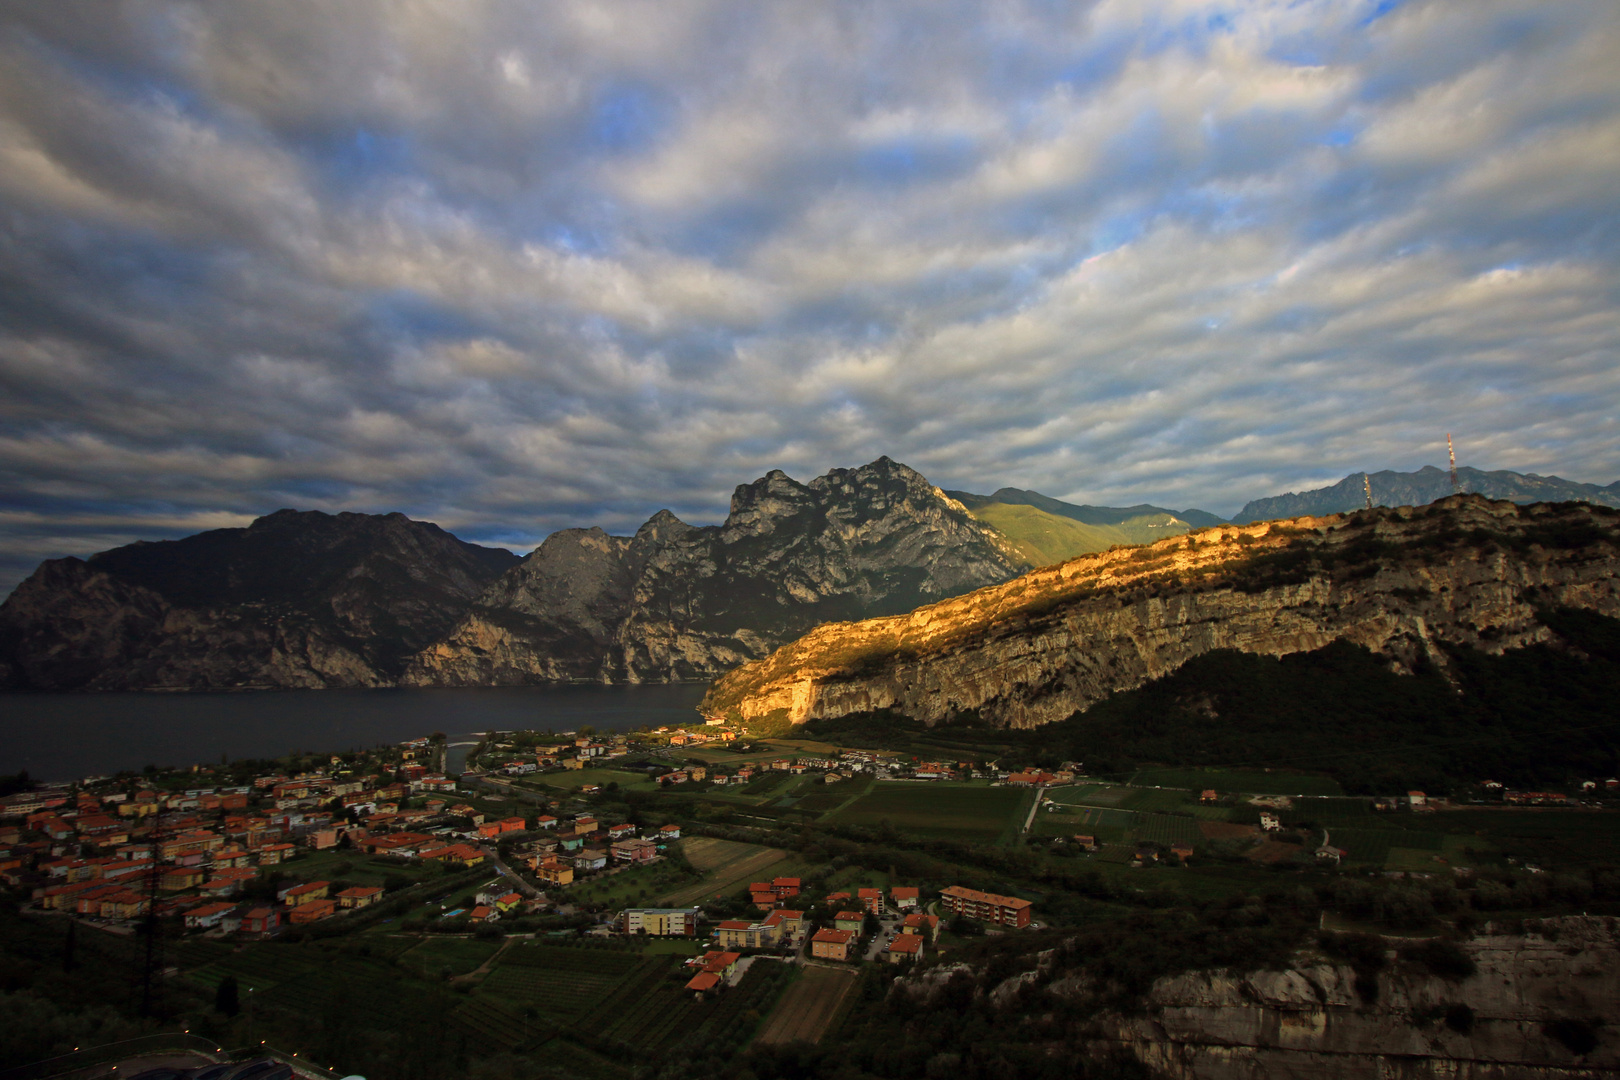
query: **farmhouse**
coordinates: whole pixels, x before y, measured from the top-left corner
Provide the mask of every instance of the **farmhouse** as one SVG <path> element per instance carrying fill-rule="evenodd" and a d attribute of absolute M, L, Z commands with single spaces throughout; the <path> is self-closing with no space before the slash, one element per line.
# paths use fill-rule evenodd
<path fill-rule="evenodd" d="M 909 886 L 893 886 L 890 890 L 890 899 L 896 909 L 902 911 L 913 911 L 917 908 L 921 894 L 917 887 Z"/>
<path fill-rule="evenodd" d="M 340 907 L 347 909 L 357 909 L 367 907 L 381 899 L 384 890 L 380 887 L 366 887 L 356 886 L 344 890 L 335 895 Z"/>

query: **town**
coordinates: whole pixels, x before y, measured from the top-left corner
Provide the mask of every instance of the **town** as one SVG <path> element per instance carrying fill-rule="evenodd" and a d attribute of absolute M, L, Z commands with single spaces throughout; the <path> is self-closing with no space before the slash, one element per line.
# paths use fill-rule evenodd
<path fill-rule="evenodd" d="M 1444 894 L 1480 911 L 1533 905 L 1533 896 L 1596 888 L 1584 860 L 1546 832 L 1606 822 L 1618 782 L 1594 777 L 1564 792 L 1510 790 L 1488 780 L 1446 798 L 1418 792 L 1350 798 L 1323 776 L 1279 771 L 1140 770 L 1130 776 L 1090 777 L 1081 762 L 1005 764 L 998 758 L 762 737 L 714 724 L 620 732 L 490 731 L 456 763 L 442 734 L 364 751 L 165 769 L 21 789 L 0 799 L 0 877 L 20 911 L 13 925 L 61 948 L 98 949 L 140 993 L 154 1018 L 297 1046 L 312 1006 L 334 1023 L 306 981 L 340 964 L 345 984 L 441 1013 L 459 1038 L 489 1051 L 600 1057 L 596 1071 L 680 1046 L 816 1044 L 838 1028 L 867 985 L 939 965 L 995 936 L 1084 924 L 1101 912 L 1184 897 L 1216 903 L 1287 874 L 1347 901 L 1322 916 L 1324 926 L 1363 926 L 1375 905 L 1347 888 L 1418 887 L 1434 912 Z"/>

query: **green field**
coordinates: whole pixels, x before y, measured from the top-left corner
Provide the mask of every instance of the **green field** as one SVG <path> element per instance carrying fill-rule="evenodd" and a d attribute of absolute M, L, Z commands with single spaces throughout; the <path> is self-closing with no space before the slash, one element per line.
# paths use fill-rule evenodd
<path fill-rule="evenodd" d="M 1314 796 L 1340 796 L 1344 793 L 1337 780 L 1324 776 L 1268 770 L 1252 770 L 1182 769 L 1162 768 L 1137 771 L 1128 781 L 1131 785 L 1181 788 L 1196 791 L 1210 788 L 1225 793 Z"/>
<path fill-rule="evenodd" d="M 877 782 L 871 791 L 827 819 L 840 824 L 876 827 L 885 823 L 902 832 L 923 836 L 989 843 L 1002 839 L 1009 828 L 1015 829 L 1023 823 L 1017 814 L 1030 792 L 1016 788 L 976 786 L 943 782 L 927 783 Z"/>
<path fill-rule="evenodd" d="M 523 786 L 538 785 L 565 791 L 575 791 L 587 785 L 596 785 L 605 787 L 610 783 L 615 783 L 621 788 L 646 789 L 656 787 L 656 782 L 643 773 L 607 768 L 585 768 L 581 769 L 541 774 L 524 778 Z"/>
<path fill-rule="evenodd" d="M 403 954 L 398 961 L 403 967 L 416 972 L 425 978 L 437 978 L 448 972 L 454 976 L 465 975 L 475 970 L 496 953 L 500 947 L 500 942 L 457 938 L 426 938 L 416 947 Z"/>

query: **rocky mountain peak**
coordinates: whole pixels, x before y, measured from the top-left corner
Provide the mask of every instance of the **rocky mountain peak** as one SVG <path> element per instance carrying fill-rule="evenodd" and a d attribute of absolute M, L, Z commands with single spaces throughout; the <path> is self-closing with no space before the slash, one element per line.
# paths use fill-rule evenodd
<path fill-rule="evenodd" d="M 489 589 L 451 638 L 422 654 L 407 674 L 417 684 L 479 685 L 564 679 L 659 680 L 709 677 L 761 654 L 794 635 L 826 621 L 907 610 L 921 603 L 1010 577 L 1018 570 L 995 536 L 913 470 L 886 458 L 855 469 L 838 469 L 803 485 L 778 469 L 736 489 L 724 525 L 695 528 L 663 510 L 640 529 L 623 552 L 557 563 L 542 589 L 532 573 L 510 574 Z M 574 648 L 586 638 L 600 647 Z"/>

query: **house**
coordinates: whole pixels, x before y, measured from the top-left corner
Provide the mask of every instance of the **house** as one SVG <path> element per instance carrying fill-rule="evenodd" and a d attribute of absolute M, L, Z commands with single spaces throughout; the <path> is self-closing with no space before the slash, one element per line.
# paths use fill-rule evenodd
<path fill-rule="evenodd" d="M 698 907 L 668 909 L 662 908 L 631 908 L 621 913 L 621 930 L 627 934 L 641 933 L 651 936 L 681 936 L 692 937 L 696 935 L 701 912 Z"/>
<path fill-rule="evenodd" d="M 479 905 L 472 908 L 468 915 L 469 920 L 476 922 L 492 922 L 499 920 L 500 914 L 496 909 L 486 905 Z"/>
<path fill-rule="evenodd" d="M 164 891 L 177 892 L 194 888 L 202 883 L 207 875 L 201 867 L 180 867 L 165 871 L 162 876 L 161 887 Z"/>
<path fill-rule="evenodd" d="M 328 898 L 315 900 L 288 908 L 287 917 L 290 924 L 305 924 L 327 918 L 337 913 L 338 905 L 336 900 Z"/>
<path fill-rule="evenodd" d="M 834 921 L 835 927 L 841 931 L 845 931 L 858 935 L 864 924 L 864 914 L 859 911 L 839 911 L 836 915 Z"/>
<path fill-rule="evenodd" d="M 776 909 L 764 918 L 764 924 L 773 930 L 772 943 L 786 939 L 790 939 L 800 933 L 803 927 L 804 913 L 783 909 Z"/>
<path fill-rule="evenodd" d="M 902 923 L 902 934 L 919 936 L 931 942 L 937 938 L 940 920 L 937 916 L 924 913 L 913 913 L 906 916 Z"/>
<path fill-rule="evenodd" d="M 881 889 L 875 888 L 860 888 L 857 895 L 861 908 L 874 915 L 881 915 L 883 908 L 883 894 Z"/>
<path fill-rule="evenodd" d="M 277 909 L 270 907 L 259 907 L 248 910 L 243 916 L 240 929 L 242 933 L 261 936 L 272 934 L 280 927 L 280 914 Z"/>
<path fill-rule="evenodd" d="M 681 833 L 680 826 L 676 824 L 663 825 L 658 831 L 657 836 L 658 841 L 666 842 L 681 839 Z"/>
<path fill-rule="evenodd" d="M 889 943 L 885 951 L 885 958 L 891 965 L 915 961 L 922 958 L 924 941 L 921 935 L 900 934 Z"/>
<path fill-rule="evenodd" d="M 811 937 L 811 949 L 813 958 L 840 961 L 846 961 L 850 958 L 851 945 L 855 938 L 855 933 L 846 930 L 836 929 L 823 929 L 818 931 Z"/>
<path fill-rule="evenodd" d="M 259 866 L 276 865 L 293 856 L 297 851 L 296 846 L 287 843 L 265 845 L 259 848 L 257 854 Z"/>
<path fill-rule="evenodd" d="M 685 985 L 685 989 L 693 991 L 700 995 L 705 992 L 716 989 L 722 981 L 718 975 L 708 972 L 699 972 L 690 979 Z"/>
<path fill-rule="evenodd" d="M 1338 865 L 1347 854 L 1345 850 L 1328 845 L 1324 845 L 1316 850 L 1315 855 L 1318 862 L 1323 864 Z"/>
<path fill-rule="evenodd" d="M 1277 815 L 1269 811 L 1262 811 L 1260 814 L 1260 828 L 1264 831 L 1275 831 L 1281 829 L 1281 822 Z"/>
<path fill-rule="evenodd" d="M 499 832 L 503 833 L 527 830 L 527 825 L 525 819 L 521 817 L 503 818 L 499 823 Z"/>
<path fill-rule="evenodd" d="M 1200 803 L 1214 803 L 1219 801 L 1219 794 L 1217 790 L 1213 789 L 1203 789 L 1200 794 Z"/>
<path fill-rule="evenodd" d="M 1098 849 L 1098 845 L 1094 835 L 1088 834 L 1074 834 L 1071 839 L 1074 844 L 1089 852 L 1093 852 Z"/>
<path fill-rule="evenodd" d="M 552 885 L 561 886 L 572 884 L 574 878 L 574 870 L 572 866 L 565 864 L 556 857 L 546 857 L 534 866 L 535 873 L 542 882 Z"/>
<path fill-rule="evenodd" d="M 574 856 L 573 861 L 576 870 L 583 872 L 601 870 L 606 867 L 608 860 L 607 853 L 601 849 L 586 849 Z"/>
<path fill-rule="evenodd" d="M 1022 786 L 1035 786 L 1051 784 L 1055 779 L 1054 775 L 1046 772 L 1032 771 L 1024 771 L 1008 775 L 1007 784 Z"/>
<path fill-rule="evenodd" d="M 367 907 L 381 899 L 384 891 L 381 887 L 366 887 L 356 886 L 344 890 L 335 895 L 340 907 L 347 909 L 357 909 Z"/>
<path fill-rule="evenodd" d="M 225 914 L 233 910 L 234 906 L 230 903 L 214 902 L 187 911 L 184 915 L 184 923 L 187 929 L 195 930 L 200 929 L 204 930 L 216 928 Z"/>
<path fill-rule="evenodd" d="M 481 864 L 485 859 L 484 853 L 475 848 L 462 843 L 445 847 L 433 848 L 420 852 L 420 858 L 429 861 L 437 861 L 449 864 L 457 864 L 469 867 Z"/>
<path fill-rule="evenodd" d="M 778 899 L 787 899 L 799 895 L 801 888 L 801 879 L 796 877 L 775 877 L 770 884 L 770 889 Z"/>
<path fill-rule="evenodd" d="M 498 837 L 502 830 L 500 822 L 485 822 L 480 824 L 476 827 L 478 836 L 482 839 L 490 839 Z"/>
<path fill-rule="evenodd" d="M 632 824 L 627 822 L 614 825 L 609 827 L 608 831 L 610 839 L 615 840 L 620 840 L 631 836 L 636 832 L 636 827 Z"/>
<path fill-rule="evenodd" d="M 907 886 L 895 886 L 890 888 L 890 899 L 896 909 L 903 912 L 916 910 L 920 899 L 920 891 L 917 887 Z"/>
<path fill-rule="evenodd" d="M 614 860 L 637 864 L 649 862 L 657 857 L 657 847 L 652 841 L 641 839 L 632 839 L 615 842 L 611 846 Z"/>
<path fill-rule="evenodd" d="M 740 954 L 728 951 L 710 951 L 690 963 L 699 968 L 698 974 L 686 984 L 686 988 L 700 993 L 717 988 L 723 984 L 735 974 L 737 962 L 741 959 Z"/>
<path fill-rule="evenodd" d="M 290 887 L 279 892 L 277 897 L 290 908 L 326 899 L 328 894 L 329 882 L 317 881 Z"/>
<path fill-rule="evenodd" d="M 536 828 L 541 829 L 555 829 L 558 824 L 558 819 L 550 815 L 542 815 L 537 818 Z"/>
<path fill-rule="evenodd" d="M 1192 845 L 1185 843 L 1175 843 L 1170 846 L 1170 851 L 1171 855 L 1184 862 L 1192 858 L 1194 854 L 1194 849 Z"/>
<path fill-rule="evenodd" d="M 1414 809 L 1425 806 L 1426 804 L 1426 794 L 1422 791 L 1418 791 L 1414 790 L 1407 793 L 1408 804 Z"/>
<path fill-rule="evenodd" d="M 716 944 L 724 948 L 763 948 L 772 943 L 774 938 L 774 928 L 763 923 L 751 923 L 745 920 L 729 920 L 720 923 L 715 932 Z"/>
<path fill-rule="evenodd" d="M 777 896 L 767 883 L 759 882 L 750 884 L 749 889 L 751 903 L 758 907 L 765 908 L 774 907 L 777 901 Z"/>
<path fill-rule="evenodd" d="M 1005 926 L 1024 927 L 1029 924 L 1031 903 L 1024 899 L 980 892 L 959 886 L 952 886 L 942 891 L 941 898 L 946 908 L 954 914 Z"/>

